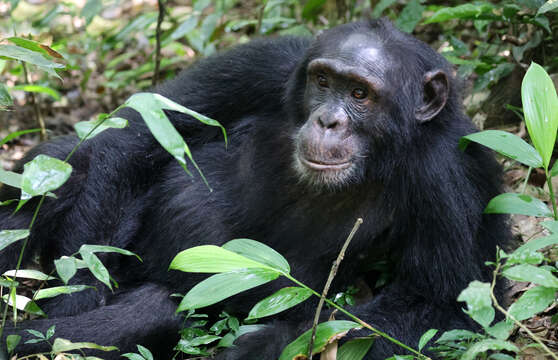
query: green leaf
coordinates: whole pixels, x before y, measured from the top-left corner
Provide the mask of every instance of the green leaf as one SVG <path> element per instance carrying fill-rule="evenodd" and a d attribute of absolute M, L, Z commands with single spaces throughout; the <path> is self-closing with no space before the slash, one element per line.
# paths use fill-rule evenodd
<path fill-rule="evenodd" d="M 214 275 L 199 283 L 190 290 L 185 296 L 178 307 L 177 312 L 205 307 L 216 303 L 231 296 L 269 282 L 276 279 L 280 275 L 275 271 L 264 269 L 241 269 L 233 271 Z"/>
<path fill-rule="evenodd" d="M 515 345 L 510 342 L 494 339 L 486 339 L 474 344 L 465 352 L 461 358 L 461 360 L 472 360 L 476 359 L 478 354 L 484 353 L 490 350 L 504 350 L 514 352 L 516 353 L 520 351 Z"/>
<path fill-rule="evenodd" d="M 17 275 L 15 270 L 11 270 L 7 271 L 3 274 L 4 276 L 15 277 L 20 278 L 33 279 L 42 281 L 47 280 L 52 280 L 57 279 L 53 277 L 43 273 L 41 271 L 35 270 L 23 270 L 23 269 L 17 271 Z"/>
<path fill-rule="evenodd" d="M 110 276 L 108 271 L 97 256 L 90 252 L 79 252 L 82 257 L 83 261 L 87 264 L 88 268 L 93 275 L 100 281 L 106 285 L 112 290 L 112 287 L 110 281 Z"/>
<path fill-rule="evenodd" d="M 13 98 L 12 98 L 8 89 L 5 85 L 0 83 L 0 109 L 13 105 Z"/>
<path fill-rule="evenodd" d="M 54 261 L 55 267 L 58 274 L 61 279 L 66 285 L 70 279 L 76 274 L 77 268 L 76 259 L 72 257 L 68 257 L 64 256 Z"/>
<path fill-rule="evenodd" d="M 402 31 L 408 33 L 412 33 L 416 26 L 422 18 L 422 14 L 425 9 L 425 7 L 421 4 L 419 0 L 411 0 L 403 9 L 395 21 L 395 25 Z"/>
<path fill-rule="evenodd" d="M 60 100 L 61 96 L 57 91 L 49 87 L 37 85 L 18 85 L 13 87 L 14 90 L 21 90 L 26 92 L 41 93 L 51 96 L 54 100 Z"/>
<path fill-rule="evenodd" d="M 39 132 L 42 130 L 38 128 L 35 129 L 33 129 L 23 130 L 11 133 L 0 141 L 0 146 L 1 146 L 14 139 L 25 134 Z"/>
<path fill-rule="evenodd" d="M 228 272 L 234 270 L 253 268 L 271 269 L 269 266 L 253 260 L 229 250 L 213 245 L 202 245 L 182 251 L 173 259 L 170 265 L 170 269 L 179 270 L 185 272 L 214 273 Z"/>
<path fill-rule="evenodd" d="M 527 319 L 543 311 L 555 301 L 556 297 L 556 288 L 549 288 L 542 286 L 537 286 L 527 291 L 514 303 L 510 307 L 508 311 L 513 317 L 520 321 Z"/>
<path fill-rule="evenodd" d="M 91 349 L 103 351 L 107 352 L 112 351 L 116 351 L 119 349 L 114 346 L 103 346 L 88 342 L 81 342 L 73 343 L 68 340 L 60 338 L 56 338 L 52 347 L 52 352 L 57 354 L 60 353 L 67 352 L 75 350 L 84 349 Z"/>
<path fill-rule="evenodd" d="M 545 203 L 538 199 L 525 194 L 505 193 L 497 196 L 491 199 L 484 211 L 484 213 L 511 214 L 518 214 L 541 217 L 553 217 L 552 213 Z"/>
<path fill-rule="evenodd" d="M 43 154 L 40 154 L 31 161 L 25 164 L 21 183 L 22 190 L 26 195 L 22 194 L 22 200 L 24 200 L 34 196 L 42 195 L 50 191 L 56 190 L 67 181 L 71 174 L 72 170 L 71 165 L 60 160 Z"/>
<path fill-rule="evenodd" d="M 558 128 L 558 97 L 553 82 L 543 68 L 536 63 L 532 63 L 523 79 L 521 93 L 526 125 L 532 141 L 535 147 L 542 156 L 544 169 L 547 169 L 549 164 L 554 147 Z"/>
<path fill-rule="evenodd" d="M 35 294 L 34 299 L 36 300 L 55 297 L 62 294 L 69 294 L 77 292 L 80 292 L 89 288 L 93 288 L 95 287 L 84 285 L 71 285 L 67 286 L 61 286 L 43 289 L 38 290 Z"/>
<path fill-rule="evenodd" d="M 8 171 L 6 171 L 1 168 L 0 169 L 0 182 L 13 187 L 21 189 L 22 175 L 14 172 Z"/>
<path fill-rule="evenodd" d="M 61 78 L 53 69 L 60 69 L 65 68 L 65 65 L 56 63 L 45 58 L 42 54 L 19 46 L 11 45 L 0 45 L 0 57 L 12 59 L 26 62 L 37 66 L 41 69 L 45 71 L 49 74 L 58 78 Z"/>
<path fill-rule="evenodd" d="M 451 19 L 478 19 L 491 18 L 492 11 L 494 7 L 491 3 L 482 2 L 484 3 L 470 4 L 466 4 L 453 7 L 444 7 L 435 12 L 431 17 L 424 22 L 426 24 L 433 23 L 444 22 Z"/>
<path fill-rule="evenodd" d="M 100 13 L 103 8 L 103 5 L 101 0 L 87 0 L 87 1 L 82 9 L 80 13 L 80 16 L 85 18 L 86 22 L 86 25 L 90 24 L 90 23 L 95 16 Z"/>
<path fill-rule="evenodd" d="M 94 137 L 105 130 L 112 128 L 120 129 L 124 128 L 128 125 L 128 121 L 125 119 L 117 117 L 112 117 L 107 119 L 99 119 L 95 120 L 78 122 L 74 126 L 77 136 L 81 139 L 90 139 Z"/>
<path fill-rule="evenodd" d="M 311 290 L 299 287 L 286 287 L 281 289 L 272 295 L 258 302 L 250 311 L 248 316 L 245 320 L 251 320 L 273 315 L 293 307 L 309 298 L 312 294 Z"/>
<path fill-rule="evenodd" d="M 362 326 L 355 322 L 339 320 L 335 320 L 318 324 L 316 331 L 316 335 L 312 353 L 318 353 L 324 350 L 326 345 L 335 338 L 343 338 L 349 330 L 362 328 Z M 311 329 L 310 329 L 288 345 L 283 351 L 279 359 L 280 360 L 292 360 L 299 356 L 306 356 L 312 331 Z"/>
<path fill-rule="evenodd" d="M 145 360 L 153 360 L 153 356 L 151 352 L 146 348 L 138 344 L 137 347 L 138 350 Z"/>
<path fill-rule="evenodd" d="M 506 340 L 514 329 L 514 324 L 510 321 L 508 321 L 504 320 L 497 323 L 490 327 L 486 328 L 485 329 L 486 332 L 492 336 L 498 339 L 502 340 Z"/>
<path fill-rule="evenodd" d="M 549 0 L 539 8 L 537 12 L 537 16 L 539 14 L 547 13 L 545 12 L 551 11 L 558 8 L 558 0 Z"/>
<path fill-rule="evenodd" d="M 96 253 L 100 252 L 105 253 L 116 253 L 128 256 L 135 256 L 138 260 L 142 261 L 142 259 L 136 254 L 128 250 L 116 247 L 104 245 L 91 245 L 85 244 L 80 247 L 79 253 L 83 253 L 81 252 Z"/>
<path fill-rule="evenodd" d="M 418 346 L 418 350 L 421 351 L 428 342 L 438 333 L 438 329 L 430 329 L 424 333 L 419 340 Z"/>
<path fill-rule="evenodd" d="M 276 251 L 270 247 L 260 242 L 248 239 L 234 239 L 222 245 L 222 248 L 231 251 L 260 263 L 267 265 L 270 267 L 288 274 L 290 271 L 290 267 L 286 259 Z"/>
<path fill-rule="evenodd" d="M 461 138 L 458 145 L 461 150 L 464 151 L 470 141 L 472 141 L 488 147 L 493 150 L 505 156 L 522 163 L 530 167 L 537 168 L 542 167 L 543 165 L 542 159 L 539 153 L 530 145 L 518 136 L 504 131 L 496 130 L 488 130 L 471 134 L 470 134 Z"/>
<path fill-rule="evenodd" d="M 8 354 L 12 354 L 15 349 L 20 342 L 21 340 L 21 336 L 17 335 L 8 335 L 6 338 L 6 342 Z"/>
<path fill-rule="evenodd" d="M 538 267 L 530 265 L 518 265 L 507 269 L 502 272 L 502 275 L 510 279 L 515 281 L 530 282 L 547 287 L 558 289 L 558 279 L 549 271 L 545 269 Z"/>
<path fill-rule="evenodd" d="M 362 360 L 367 353 L 374 342 L 374 338 L 356 338 L 345 343 L 338 349 L 337 356 L 336 360 Z"/>
<path fill-rule="evenodd" d="M 21 230 L 4 230 L 0 231 L 0 251 L 19 240 L 23 239 L 29 236 L 29 230 L 25 229 Z"/>
<path fill-rule="evenodd" d="M 467 302 L 467 309 L 465 312 L 474 320 L 484 327 L 488 327 L 495 317 L 495 311 L 492 304 L 490 284 L 477 281 L 472 281 L 467 288 L 462 291 L 457 300 Z"/>
<path fill-rule="evenodd" d="M 261 330 L 267 327 L 266 325 L 241 325 L 238 331 L 234 332 L 230 332 L 225 335 L 218 343 L 217 347 L 228 347 L 232 346 L 235 340 L 239 337 L 245 334 Z"/>

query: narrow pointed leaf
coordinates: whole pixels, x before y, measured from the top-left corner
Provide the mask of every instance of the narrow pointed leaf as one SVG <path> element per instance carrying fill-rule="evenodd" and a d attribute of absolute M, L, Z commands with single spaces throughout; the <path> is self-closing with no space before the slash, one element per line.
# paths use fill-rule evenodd
<path fill-rule="evenodd" d="M 46 155 L 41 154 L 37 156 L 31 161 L 25 164 L 21 183 L 23 192 L 31 196 L 42 195 L 46 193 L 57 189 L 68 180 L 72 171 L 71 165 L 60 160 Z"/>
<path fill-rule="evenodd" d="M 508 311 L 514 318 L 520 321 L 527 319 L 543 311 L 556 300 L 556 288 L 549 288 L 542 286 L 537 286 L 527 291 L 514 303 L 510 307 Z"/>
<path fill-rule="evenodd" d="M 508 193 L 504 193 L 493 198 L 488 204 L 483 213 L 515 214 L 518 214 L 541 217 L 552 217 L 553 215 L 551 211 L 545 203 L 538 199 L 524 194 Z"/>
<path fill-rule="evenodd" d="M 297 287 L 288 287 L 281 289 L 272 295 L 258 302 L 250 311 L 246 320 L 250 320 L 273 315 L 293 307 L 304 301 L 310 297 L 313 293 L 308 289 Z"/>
<path fill-rule="evenodd" d="M 316 335 L 312 353 L 318 353 L 324 350 L 325 346 L 330 342 L 336 339 L 341 338 L 351 329 L 359 329 L 363 327 L 356 322 L 340 320 L 335 320 L 318 324 L 316 331 Z M 312 330 L 310 329 L 288 345 L 283 351 L 279 359 L 280 360 L 293 360 L 297 359 L 297 356 L 306 356 L 307 354 L 308 346 Z"/>
<path fill-rule="evenodd" d="M 489 148 L 503 155 L 533 168 L 538 168 L 543 166 L 542 158 L 535 148 L 516 135 L 504 131 L 496 130 L 487 130 L 467 135 L 461 138 L 459 142 L 459 148 L 464 151 L 470 141 L 476 142 Z"/>
<path fill-rule="evenodd" d="M 558 278 L 555 277 L 552 272 L 543 268 L 538 267 L 530 265 L 518 265 L 507 269 L 502 272 L 503 275 L 509 279 L 516 281 L 530 282 L 547 287 L 558 289 Z"/>
<path fill-rule="evenodd" d="M 226 243 L 222 246 L 223 248 L 234 252 L 241 255 L 279 270 L 286 273 L 290 273 L 290 267 L 286 259 L 276 251 L 270 247 L 260 242 L 249 239 L 235 239 Z"/>
<path fill-rule="evenodd" d="M 532 63 L 523 79 L 521 93 L 526 125 L 532 141 L 535 147 L 541 155 L 545 169 L 548 167 L 554 147 L 558 128 L 558 96 L 552 80 L 541 66 L 535 63 Z"/>
<path fill-rule="evenodd" d="M 37 300 L 47 298 L 51 298 L 63 294 L 69 294 L 77 292 L 80 292 L 89 288 L 93 288 L 95 287 L 84 285 L 70 285 L 68 286 L 61 286 L 43 289 L 38 290 L 35 294 L 34 299 Z"/>
<path fill-rule="evenodd" d="M 203 245 L 182 251 L 174 258 L 170 265 L 170 269 L 178 270 L 186 272 L 213 273 L 217 273 L 250 268 L 269 268 L 267 265 L 260 263 L 229 250 L 213 245 Z"/>
<path fill-rule="evenodd" d="M 214 275 L 199 283 L 195 286 L 185 295 L 178 308 L 177 312 L 209 306 L 229 297 L 239 293 L 266 283 L 276 279 L 280 274 L 276 271 L 265 269 L 243 269 Z"/>
<path fill-rule="evenodd" d="M 337 360 L 362 360 L 369 350 L 374 342 L 374 338 L 358 338 L 346 342 L 338 349 Z"/>
<path fill-rule="evenodd" d="M 4 230 L 0 231 L 0 251 L 7 247 L 8 246 L 16 242 L 29 236 L 29 230 L 25 229 L 20 229 L 22 230 Z"/>
<path fill-rule="evenodd" d="M 80 139 L 84 139 L 86 136 L 89 140 L 104 131 L 108 129 L 113 128 L 122 129 L 128 125 L 128 121 L 125 119 L 117 117 L 113 117 L 106 119 L 100 119 L 89 121 L 84 121 L 76 123 L 74 126 L 76 133 Z"/>

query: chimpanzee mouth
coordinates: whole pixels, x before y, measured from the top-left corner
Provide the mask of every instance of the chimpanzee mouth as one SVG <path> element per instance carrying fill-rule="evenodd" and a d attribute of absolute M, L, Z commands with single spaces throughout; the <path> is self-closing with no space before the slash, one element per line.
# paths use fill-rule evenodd
<path fill-rule="evenodd" d="M 332 170 L 337 171 L 346 169 L 350 167 L 352 163 L 350 160 L 344 161 L 325 161 L 312 159 L 312 160 L 306 158 L 300 155 L 300 161 L 307 167 L 313 170 L 324 171 L 328 170 Z"/>

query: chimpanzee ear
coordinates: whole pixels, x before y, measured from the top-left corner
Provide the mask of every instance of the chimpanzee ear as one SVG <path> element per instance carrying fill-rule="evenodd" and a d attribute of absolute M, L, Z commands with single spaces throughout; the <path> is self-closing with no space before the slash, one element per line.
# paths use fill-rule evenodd
<path fill-rule="evenodd" d="M 415 111 L 415 115 L 420 124 L 432 120 L 443 108 L 447 102 L 449 91 L 449 81 L 445 72 L 441 70 L 435 70 L 425 73 L 423 81 L 423 103 Z"/>

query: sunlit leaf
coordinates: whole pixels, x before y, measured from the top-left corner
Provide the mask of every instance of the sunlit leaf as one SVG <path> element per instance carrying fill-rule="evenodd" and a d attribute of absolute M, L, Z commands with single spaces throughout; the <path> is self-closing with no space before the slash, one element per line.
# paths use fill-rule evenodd
<path fill-rule="evenodd" d="M 23 239 L 29 236 L 29 230 L 25 229 L 21 229 L 23 230 L 4 230 L 0 231 L 0 251 L 19 240 Z"/>
<path fill-rule="evenodd" d="M 125 119 L 117 117 L 112 117 L 108 119 L 100 119 L 89 121 L 84 121 L 76 123 L 74 126 L 77 136 L 81 139 L 85 138 L 90 139 L 94 137 L 105 130 L 112 128 L 122 129 L 128 125 L 128 121 Z"/>
<path fill-rule="evenodd" d="M 229 250 L 258 262 L 279 270 L 286 273 L 290 273 L 290 267 L 286 259 L 276 251 L 270 247 L 260 242 L 248 239 L 235 239 L 225 243 L 222 247 L 225 249 Z"/>
<path fill-rule="evenodd" d="M 547 287 L 558 289 L 558 279 L 548 270 L 538 267 L 530 265 L 518 265 L 507 269 L 502 272 L 502 275 L 510 279 L 515 281 L 530 282 Z"/>
<path fill-rule="evenodd" d="M 487 213 L 512 214 L 518 214 L 541 217 L 552 217 L 553 215 L 551 211 L 545 203 L 538 199 L 525 194 L 505 193 L 492 198 L 483 212 Z"/>
<path fill-rule="evenodd" d="M 216 303 L 231 296 L 274 280 L 279 277 L 279 273 L 266 269 L 259 269 L 242 269 L 214 275 L 197 284 L 185 295 L 178 308 L 177 312 L 209 306 Z"/>
<path fill-rule="evenodd" d="M 532 63 L 523 79 L 521 93 L 526 125 L 533 143 L 535 147 L 541 155 L 545 169 L 548 167 L 554 147 L 558 128 L 558 97 L 553 82 L 543 68 L 536 63 Z"/>
<path fill-rule="evenodd" d="M 466 313 L 474 320 L 484 327 L 488 327 L 495 317 L 495 311 L 492 305 L 491 292 L 489 283 L 484 283 L 477 281 L 472 281 L 467 288 L 462 291 L 457 300 L 462 301 L 467 303 L 467 308 Z"/>
<path fill-rule="evenodd" d="M 91 349 L 103 351 L 107 352 L 110 351 L 116 351 L 119 349 L 114 346 L 103 346 L 92 343 L 86 342 L 81 342 L 73 343 L 68 340 L 60 338 L 56 338 L 54 342 L 52 349 L 52 353 L 60 353 L 72 351 L 82 349 Z"/>
<path fill-rule="evenodd" d="M 508 311 L 514 318 L 520 321 L 527 319 L 543 311 L 556 300 L 556 288 L 549 288 L 542 286 L 537 286 L 527 291 L 514 303 L 510 307 Z"/>
<path fill-rule="evenodd" d="M 286 287 L 281 289 L 272 295 L 258 302 L 250 311 L 246 320 L 250 320 L 264 317 L 276 314 L 293 307 L 304 301 L 310 297 L 313 293 L 308 289 L 297 287 Z"/>
<path fill-rule="evenodd" d="M 530 145 L 518 136 L 504 131 L 496 130 L 487 130 L 467 135 L 461 138 L 459 142 L 459 147 L 463 152 L 470 141 L 476 142 L 489 148 L 505 156 L 531 167 L 537 168 L 543 166 L 542 158 L 538 152 Z"/>
<path fill-rule="evenodd" d="M 312 353 L 318 353 L 322 351 L 328 343 L 335 339 L 344 337 L 349 330 L 362 328 L 362 326 L 357 323 L 351 321 L 337 320 L 317 324 L 316 335 Z M 279 359 L 280 360 L 293 360 L 297 358 L 297 356 L 306 356 L 312 331 L 311 329 L 310 329 L 288 345 L 283 351 Z"/>

